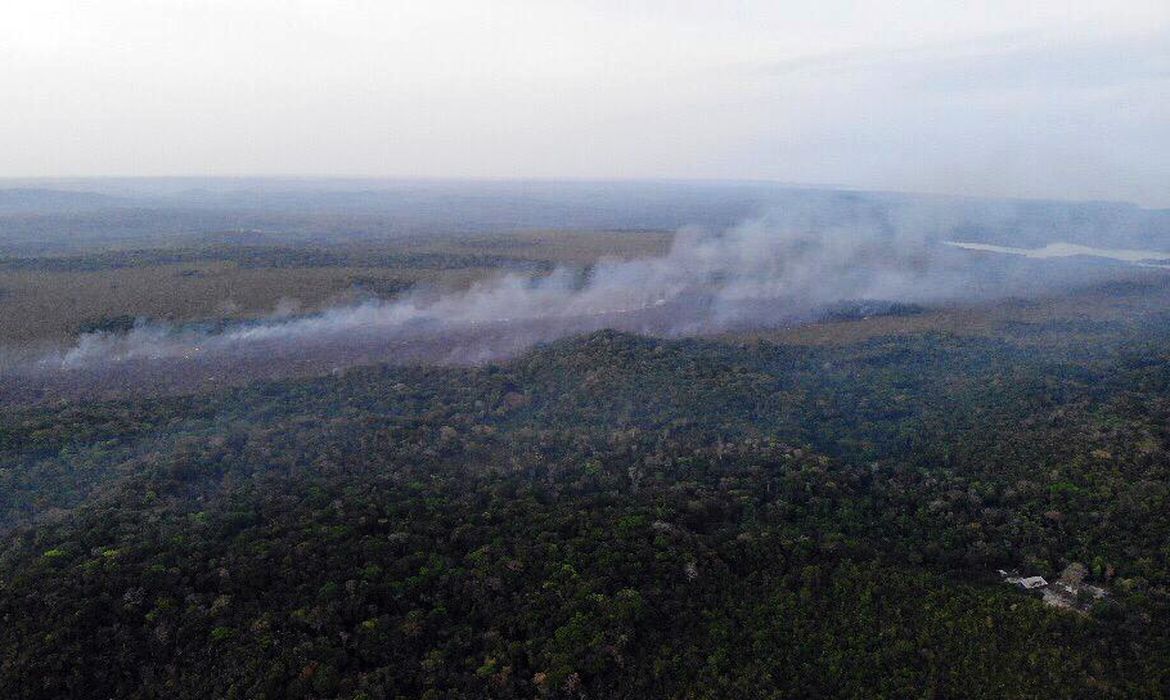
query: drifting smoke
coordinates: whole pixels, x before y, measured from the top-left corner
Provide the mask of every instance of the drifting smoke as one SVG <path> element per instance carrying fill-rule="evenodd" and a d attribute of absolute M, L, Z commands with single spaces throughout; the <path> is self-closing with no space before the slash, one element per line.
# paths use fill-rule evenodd
<path fill-rule="evenodd" d="M 636 260 L 602 260 L 588 271 L 562 267 L 539 279 L 513 273 L 475 284 L 463 292 L 416 291 L 394 301 L 374 301 L 332 309 L 310 316 L 273 316 L 261 322 L 214 330 L 142 322 L 126 333 L 86 333 L 73 348 L 46 361 L 73 368 L 111 360 L 156 359 L 243 352 L 252 347 L 277 343 L 341 343 L 355 335 L 363 339 L 434 334 L 501 325 L 521 326 L 551 322 L 548 335 L 610 325 L 629 326 L 664 334 L 698 333 L 748 321 L 751 316 L 769 315 L 773 321 L 845 298 L 908 298 L 936 271 L 923 241 L 892 240 L 876 235 L 825 229 L 812 234 L 761 219 L 715 235 L 696 229 L 680 230 L 666 256 Z"/>
<path fill-rule="evenodd" d="M 678 233 L 669 252 L 662 257 L 633 260 L 603 260 L 588 270 L 560 268 L 539 279 L 513 273 L 485 281 L 458 292 L 416 291 L 393 301 L 375 301 L 335 308 L 310 316 L 274 315 L 264 320 L 216 329 L 139 322 L 129 333 L 87 333 L 71 348 L 41 360 L 41 367 L 79 368 L 117 361 L 175 359 L 208 361 L 252 355 L 283 357 L 293 352 L 335 357 L 340 362 L 406 359 L 427 362 L 476 362 L 514 353 L 538 342 L 606 327 L 663 335 L 701 334 L 735 327 L 777 325 L 815 318 L 817 311 L 844 301 L 933 302 L 1011 294 L 1056 282 L 1002 261 L 1012 256 L 983 255 L 941 244 L 950 233 L 961 229 L 942 207 L 921 206 L 874 211 L 862 205 L 844 209 L 807 208 L 750 221 L 720 233 L 688 228 Z"/>

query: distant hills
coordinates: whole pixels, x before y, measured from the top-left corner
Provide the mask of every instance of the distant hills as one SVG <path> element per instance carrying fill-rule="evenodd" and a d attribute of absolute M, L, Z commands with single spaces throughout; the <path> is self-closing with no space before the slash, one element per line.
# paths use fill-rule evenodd
<path fill-rule="evenodd" d="M 201 235 L 253 232 L 282 240 L 335 243 L 441 233 L 488 233 L 531 229 L 592 230 L 672 230 L 689 225 L 720 229 L 763 217 L 774 225 L 846 231 L 861 229 L 895 237 L 946 238 L 1016 246 L 1040 246 L 1056 241 L 1085 244 L 1170 250 L 1170 210 L 1147 210 L 1128 203 L 998 200 L 801 187 L 769 183 L 484 181 L 425 181 L 171 178 L 50 181 L 0 181 L 0 253 L 23 255 L 114 245 L 166 245 L 178 235 L 187 243 Z"/>
<path fill-rule="evenodd" d="M 119 198 L 94 192 L 79 192 L 63 190 L 23 188 L 0 189 L 0 214 L 13 213 L 51 213 L 100 209 L 119 206 L 122 202 Z"/>

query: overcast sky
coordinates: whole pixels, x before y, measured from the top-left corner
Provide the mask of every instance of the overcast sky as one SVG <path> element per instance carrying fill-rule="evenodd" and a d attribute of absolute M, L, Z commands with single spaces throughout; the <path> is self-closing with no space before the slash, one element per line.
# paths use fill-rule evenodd
<path fill-rule="evenodd" d="M 169 175 L 360 175 L 406 177 L 667 178 L 752 179 L 969 194 L 1130 200 L 1153 206 L 1170 206 L 1170 1 L 1028 2 L 1019 0 L 874 2 L 725 0 L 706 2 L 353 0 L 5 0 L 0 3 L 0 176 Z"/>

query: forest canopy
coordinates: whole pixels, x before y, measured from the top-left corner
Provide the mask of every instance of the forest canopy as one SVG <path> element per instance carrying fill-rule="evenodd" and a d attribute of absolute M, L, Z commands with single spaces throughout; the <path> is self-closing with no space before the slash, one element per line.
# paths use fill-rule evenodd
<path fill-rule="evenodd" d="M 58 403 L 10 408 L 0 424 L 4 538 L 0 595 L 3 691 L 9 697 L 88 695 L 143 697 L 824 696 L 1158 696 L 1170 689 L 1170 556 L 1167 317 L 1156 313 L 1139 324 L 1018 323 L 996 338 L 931 331 L 824 345 L 794 345 L 762 339 L 663 340 L 605 331 L 553 343 L 507 363 L 472 367 L 368 367 L 319 378 L 260 383 L 209 394 Z M 999 568 L 1054 580 L 1073 563 L 1106 595 L 1060 609 L 1001 579 Z M 1069 344 L 1070 333 L 1095 342 Z"/>

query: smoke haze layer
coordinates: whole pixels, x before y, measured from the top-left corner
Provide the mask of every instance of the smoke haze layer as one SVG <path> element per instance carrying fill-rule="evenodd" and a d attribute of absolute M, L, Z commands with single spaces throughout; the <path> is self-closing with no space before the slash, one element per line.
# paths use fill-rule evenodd
<path fill-rule="evenodd" d="M 851 207 L 795 206 L 718 232 L 689 227 L 678 232 L 667 255 L 633 260 L 603 259 L 588 269 L 561 267 L 542 277 L 506 273 L 458 291 L 419 288 L 391 301 L 377 300 L 332 308 L 309 316 L 276 315 L 262 320 L 219 327 L 142 322 L 125 333 L 98 332 L 82 334 L 74 345 L 46 355 L 36 363 L 40 370 L 68 370 L 128 362 L 183 361 L 207 364 L 253 357 L 288 361 L 310 357 L 342 366 L 364 361 L 479 362 L 510 355 L 536 343 L 605 327 L 666 336 L 711 333 L 733 328 L 768 327 L 815 319 L 832 305 L 850 301 L 933 303 L 1038 293 L 1118 274 L 1117 265 L 1094 265 L 1081 258 L 1064 262 L 1040 261 L 945 245 L 947 236 L 972 228 L 943 205 L 876 209 L 862 199 Z"/>

